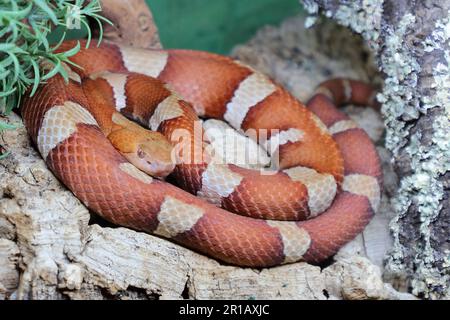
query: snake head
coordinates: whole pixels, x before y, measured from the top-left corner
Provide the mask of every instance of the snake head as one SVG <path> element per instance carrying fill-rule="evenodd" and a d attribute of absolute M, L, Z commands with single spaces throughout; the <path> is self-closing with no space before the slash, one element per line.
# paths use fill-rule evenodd
<path fill-rule="evenodd" d="M 141 170 L 152 176 L 163 178 L 170 174 L 175 169 L 175 165 L 171 158 L 172 147 L 168 141 L 164 139 L 157 143 L 154 141 L 147 141 L 137 144 L 136 151 L 125 155 L 131 163 Z"/>
<path fill-rule="evenodd" d="M 114 132 L 107 137 L 114 146 L 129 162 L 142 171 L 156 178 L 163 178 L 170 174 L 175 169 L 175 164 L 172 160 L 172 146 L 168 140 L 160 133 L 147 130 L 123 129 Z"/>

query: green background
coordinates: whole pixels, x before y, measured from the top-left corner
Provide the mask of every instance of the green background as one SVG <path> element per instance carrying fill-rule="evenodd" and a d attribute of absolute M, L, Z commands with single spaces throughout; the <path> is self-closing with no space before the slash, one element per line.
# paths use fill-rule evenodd
<path fill-rule="evenodd" d="M 277 25 L 286 18 L 303 12 L 298 0 L 146 0 L 152 12 L 155 21 L 158 27 L 161 40 L 164 48 L 177 48 L 196 49 L 225 54 L 229 53 L 230 49 L 237 44 L 243 43 L 252 37 L 258 29 L 265 25 Z M 82 30 L 68 30 L 67 39 L 81 38 L 86 36 L 86 29 Z M 63 33 L 63 28 L 57 28 L 50 36 L 50 41 L 54 43 L 60 39 Z"/>
<path fill-rule="evenodd" d="M 280 23 L 284 18 L 295 15 L 302 11 L 298 0 L 145 0 L 151 9 L 160 34 L 161 42 L 165 48 L 186 48 L 203 50 L 227 54 L 234 45 L 244 42 L 254 35 L 259 28 L 267 24 L 275 25 Z"/>

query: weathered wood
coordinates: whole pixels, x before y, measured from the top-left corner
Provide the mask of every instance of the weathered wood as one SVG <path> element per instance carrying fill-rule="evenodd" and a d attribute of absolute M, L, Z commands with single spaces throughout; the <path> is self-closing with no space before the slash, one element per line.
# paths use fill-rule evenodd
<path fill-rule="evenodd" d="M 160 38 L 159 40 L 158 30 L 153 18 L 152 14 L 144 0 L 130 0 L 126 1 L 108 0 L 100 0 L 102 8 L 102 15 L 111 21 L 114 25 L 104 24 L 105 29 L 104 34 L 104 38 L 118 43 L 145 48 L 161 48 Z M 93 25 L 94 29 L 97 26 Z"/>
<path fill-rule="evenodd" d="M 17 269 L 18 260 L 19 254 L 19 250 L 15 242 L 4 238 L 0 238 L 0 299 L 9 298 L 9 293 L 14 291 L 17 288 L 19 280 L 19 273 Z"/>

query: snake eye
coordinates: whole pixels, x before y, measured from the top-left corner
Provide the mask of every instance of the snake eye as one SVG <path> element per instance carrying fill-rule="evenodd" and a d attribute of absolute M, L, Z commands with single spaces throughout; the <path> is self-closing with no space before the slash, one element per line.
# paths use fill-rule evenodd
<path fill-rule="evenodd" d="M 137 151 L 137 154 L 139 158 L 143 159 L 146 155 L 146 154 L 143 150 L 139 148 Z"/>

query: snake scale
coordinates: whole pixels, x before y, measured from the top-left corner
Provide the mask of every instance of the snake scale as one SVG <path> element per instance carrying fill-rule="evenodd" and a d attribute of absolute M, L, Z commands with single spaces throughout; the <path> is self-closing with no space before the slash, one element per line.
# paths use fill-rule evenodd
<path fill-rule="evenodd" d="M 368 84 L 346 79 L 334 79 L 322 83 L 306 106 L 268 77 L 231 58 L 205 52 L 186 50 L 152 50 L 133 48 L 106 42 L 91 44 L 88 49 L 82 41 L 82 49 L 69 59 L 75 64 L 65 67 L 69 75 L 68 83 L 58 74 L 44 83 L 32 97 L 25 97 L 21 106 L 21 113 L 30 136 L 53 173 L 90 209 L 114 224 L 158 235 L 221 261 L 235 265 L 253 267 L 266 267 L 303 260 L 314 264 L 324 261 L 364 229 L 379 206 L 382 181 L 380 162 L 375 147 L 365 132 L 335 106 L 346 103 L 373 105 L 374 90 Z M 277 165 L 271 174 L 262 174 L 260 170 L 214 161 L 205 150 L 209 142 L 204 138 L 196 139 L 195 127 L 200 117 L 222 120 L 242 134 L 252 129 L 258 135 L 266 134 L 265 146 L 277 151 Z M 58 50 L 62 51 L 75 47 L 76 41 L 66 41 Z M 177 185 L 166 182 L 163 178 L 169 174 Z M 175 164 L 172 150 L 180 145 Z"/>

